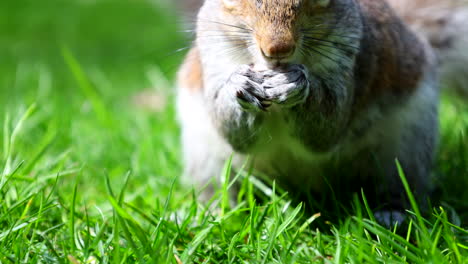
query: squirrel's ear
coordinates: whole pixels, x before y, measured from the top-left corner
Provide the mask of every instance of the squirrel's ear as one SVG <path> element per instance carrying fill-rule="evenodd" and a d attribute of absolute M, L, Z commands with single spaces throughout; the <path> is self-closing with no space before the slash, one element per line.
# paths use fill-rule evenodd
<path fill-rule="evenodd" d="M 239 4 L 240 0 L 222 0 L 225 7 L 229 9 L 233 8 L 237 6 Z"/>
<path fill-rule="evenodd" d="M 330 5 L 330 0 L 317 0 L 317 4 L 322 7 L 328 7 L 329 3 Z"/>

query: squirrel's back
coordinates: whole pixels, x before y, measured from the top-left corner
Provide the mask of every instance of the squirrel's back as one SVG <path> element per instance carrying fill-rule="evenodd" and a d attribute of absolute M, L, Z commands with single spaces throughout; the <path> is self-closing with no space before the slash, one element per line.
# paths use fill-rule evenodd
<path fill-rule="evenodd" d="M 428 40 L 438 56 L 440 64 L 440 68 L 441 78 L 444 85 L 455 89 L 468 96 L 468 0 L 387 0 L 391 6 L 395 9 L 399 16 L 416 32 Z"/>

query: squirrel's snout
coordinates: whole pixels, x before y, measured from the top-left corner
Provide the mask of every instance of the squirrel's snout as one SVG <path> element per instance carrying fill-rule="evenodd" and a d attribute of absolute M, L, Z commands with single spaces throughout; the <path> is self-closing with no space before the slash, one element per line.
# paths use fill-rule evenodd
<path fill-rule="evenodd" d="M 277 60 L 286 59 L 293 55 L 296 47 L 295 43 L 292 41 L 272 41 L 274 42 L 267 43 L 261 46 L 261 50 L 263 55 L 268 59 L 272 59 Z"/>

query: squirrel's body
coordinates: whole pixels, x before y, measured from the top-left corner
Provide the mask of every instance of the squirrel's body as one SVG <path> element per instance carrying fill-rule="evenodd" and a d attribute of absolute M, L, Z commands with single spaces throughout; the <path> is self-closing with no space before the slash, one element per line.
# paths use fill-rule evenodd
<path fill-rule="evenodd" d="M 374 192 L 376 201 L 382 202 L 382 209 L 404 209 L 404 193 L 395 163 L 398 158 L 413 190 L 422 198 L 429 192 L 430 173 L 438 135 L 438 86 L 435 58 L 431 47 L 405 24 L 383 0 L 206 0 L 198 16 L 196 41 L 179 73 L 178 109 L 182 127 L 182 137 L 187 179 L 201 187 L 220 174 L 224 162 L 234 153 L 234 167 L 239 168 L 249 154 L 254 169 L 274 179 L 293 194 L 321 193 L 332 183 L 332 187 L 345 185 L 353 192 L 362 187 L 367 191 Z"/>

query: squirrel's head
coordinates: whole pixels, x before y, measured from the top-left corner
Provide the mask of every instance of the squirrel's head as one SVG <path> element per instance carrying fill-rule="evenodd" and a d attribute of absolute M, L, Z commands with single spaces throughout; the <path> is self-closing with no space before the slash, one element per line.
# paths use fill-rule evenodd
<path fill-rule="evenodd" d="M 230 42 L 232 50 L 248 51 L 252 59 L 252 63 L 255 64 L 261 61 L 266 65 L 275 65 L 285 62 L 299 62 L 301 58 L 306 56 L 311 57 L 308 53 L 313 53 L 318 56 L 332 56 L 328 50 L 335 47 L 333 39 L 337 38 L 337 24 L 343 10 L 344 2 L 351 2 L 347 0 L 219 0 L 217 7 L 221 9 L 221 16 L 211 16 L 212 20 L 203 16 L 199 16 L 199 22 L 204 23 L 216 24 L 217 30 L 222 32 L 226 37 L 222 40 Z M 209 8 L 204 12 L 218 12 Z"/>

